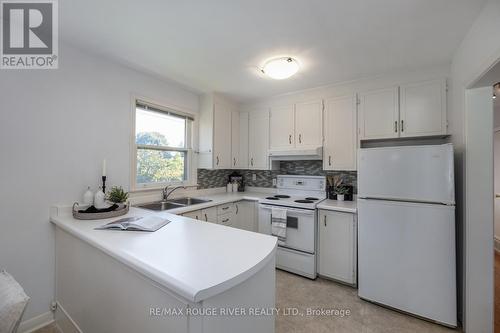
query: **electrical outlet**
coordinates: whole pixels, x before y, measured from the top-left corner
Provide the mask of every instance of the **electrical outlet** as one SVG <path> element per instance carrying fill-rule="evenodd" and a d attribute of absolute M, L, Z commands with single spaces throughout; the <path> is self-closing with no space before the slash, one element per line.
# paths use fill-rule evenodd
<path fill-rule="evenodd" d="M 257 179 L 255 172 L 253 175 L 252 173 L 252 180 L 254 181 L 258 180 Z"/>
<path fill-rule="evenodd" d="M 272 185 L 275 186 L 276 186 L 277 182 L 277 180 L 278 179 L 274 178 L 272 180 Z"/>

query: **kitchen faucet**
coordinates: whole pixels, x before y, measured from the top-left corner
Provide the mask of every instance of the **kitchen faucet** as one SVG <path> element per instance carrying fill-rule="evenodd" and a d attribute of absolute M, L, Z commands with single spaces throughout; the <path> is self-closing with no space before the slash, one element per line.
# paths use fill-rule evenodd
<path fill-rule="evenodd" d="M 180 188 L 186 189 L 188 187 L 184 186 L 177 186 L 170 190 L 170 191 L 168 190 L 170 185 L 167 185 L 163 190 L 163 200 L 166 202 L 171 193 Z"/>

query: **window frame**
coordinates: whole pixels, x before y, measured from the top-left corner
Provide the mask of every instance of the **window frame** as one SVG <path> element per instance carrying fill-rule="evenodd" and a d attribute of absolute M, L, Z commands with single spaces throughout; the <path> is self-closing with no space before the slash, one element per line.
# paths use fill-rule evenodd
<path fill-rule="evenodd" d="M 194 123 L 196 119 L 196 114 L 177 106 L 155 102 L 150 99 L 137 96 L 133 96 L 131 102 L 131 155 L 131 165 L 130 184 L 131 191 L 143 191 L 163 189 L 165 186 L 174 185 L 179 185 L 190 186 L 197 182 L 194 173 L 193 156 L 193 141 Z M 157 145 L 138 145 L 136 142 L 136 126 L 137 104 L 142 104 L 150 107 L 160 112 L 163 110 L 167 113 L 172 113 L 182 117 L 186 117 L 185 140 L 185 147 L 155 146 Z M 139 149 L 149 149 L 163 151 L 172 151 L 185 153 L 184 168 L 184 181 L 178 182 L 137 183 L 137 154 Z"/>

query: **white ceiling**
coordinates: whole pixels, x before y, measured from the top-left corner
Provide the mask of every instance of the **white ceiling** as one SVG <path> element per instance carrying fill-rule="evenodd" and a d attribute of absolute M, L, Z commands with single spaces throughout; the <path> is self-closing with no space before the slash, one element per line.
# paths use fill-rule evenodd
<path fill-rule="evenodd" d="M 146 72 L 177 81 L 199 92 L 217 91 L 243 102 L 287 92 L 370 76 L 400 69 L 411 69 L 448 63 L 482 7 L 484 0 L 224 0 L 116 0 L 112 1 L 94 0 L 65 0 L 59 2 L 60 34 L 63 41 Z M 301 72 L 290 80 L 276 81 L 263 77 L 257 69 L 264 59 L 279 55 L 292 55 L 302 62 Z"/>

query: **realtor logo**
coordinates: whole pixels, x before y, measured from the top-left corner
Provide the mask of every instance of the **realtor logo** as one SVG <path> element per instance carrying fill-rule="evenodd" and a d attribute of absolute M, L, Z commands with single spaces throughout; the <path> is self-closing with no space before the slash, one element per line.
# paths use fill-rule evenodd
<path fill-rule="evenodd" d="M 1 57 L 0 68 L 5 69 L 54 69 L 58 68 L 58 27 L 57 0 L 33 0 L 29 1 L 13 0 L 2 0 L 0 3 L 0 17 L 2 18 L 1 31 Z"/>

